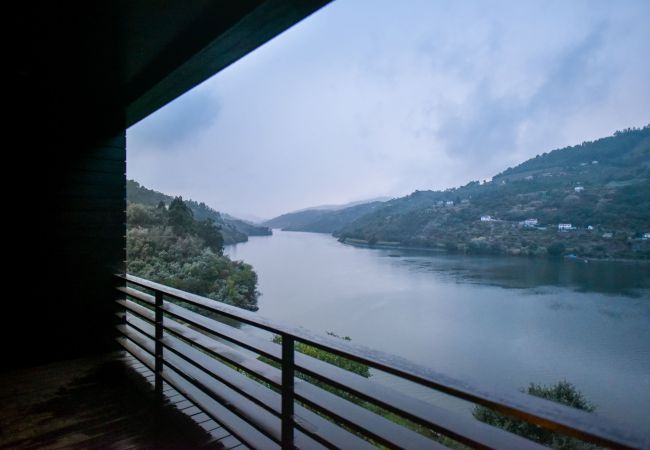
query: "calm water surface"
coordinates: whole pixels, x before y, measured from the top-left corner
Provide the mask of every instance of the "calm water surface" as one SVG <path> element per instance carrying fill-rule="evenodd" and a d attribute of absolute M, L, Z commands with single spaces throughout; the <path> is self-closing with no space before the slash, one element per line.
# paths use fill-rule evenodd
<path fill-rule="evenodd" d="M 259 315 L 324 333 L 329 331 L 352 338 L 353 342 L 396 354 L 450 376 L 479 384 L 508 389 L 522 388 L 531 382 L 548 384 L 565 379 L 573 383 L 596 405 L 598 413 L 644 431 L 650 416 L 650 265 L 622 263 L 535 260 L 521 258 L 469 257 L 407 251 L 357 248 L 341 244 L 330 235 L 275 231 L 273 236 L 250 238 L 249 242 L 225 248 L 230 257 L 252 263 L 259 277 Z M 387 384 L 396 384 L 390 377 L 375 374 L 376 379 Z M 448 407 L 467 408 L 449 403 Z"/>

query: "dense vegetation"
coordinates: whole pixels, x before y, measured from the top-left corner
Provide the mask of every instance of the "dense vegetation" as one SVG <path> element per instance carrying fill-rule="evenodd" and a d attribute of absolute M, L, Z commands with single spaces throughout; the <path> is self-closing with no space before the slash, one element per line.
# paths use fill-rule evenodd
<path fill-rule="evenodd" d="M 595 449 L 599 447 L 562 435 L 518 419 L 510 417 L 482 406 L 476 406 L 473 412 L 474 417 L 478 420 L 528 438 L 541 444 L 556 449 L 571 449 L 580 450 Z M 574 385 L 565 381 L 561 381 L 551 386 L 544 386 L 531 383 L 527 390 L 528 394 L 557 402 L 582 410 L 590 412 L 595 411 L 595 406 L 585 398 L 581 392 L 576 389 Z"/>
<path fill-rule="evenodd" d="M 224 244 L 231 244 L 248 241 L 248 236 L 265 235 L 271 235 L 271 230 L 267 227 L 254 225 L 244 221 L 216 211 L 202 202 L 200 203 L 193 200 L 185 200 L 185 204 L 191 209 L 195 219 L 199 220 L 212 219 L 216 225 L 220 227 L 221 233 L 224 239 Z M 132 180 L 127 180 L 127 202 L 134 203 L 150 206 L 156 206 L 161 202 L 168 204 L 172 203 L 173 197 L 154 190 L 149 189 Z"/>
<path fill-rule="evenodd" d="M 251 266 L 242 262 L 233 261 L 223 255 L 224 240 L 220 229 L 211 217 L 197 219 L 187 203 L 177 196 L 167 206 L 163 200 L 156 207 L 130 201 L 127 206 L 127 268 L 128 272 L 160 283 L 250 310 L 257 311 L 257 277 Z"/>
<path fill-rule="evenodd" d="M 379 208 L 354 220 L 335 232 L 344 242 L 355 244 L 418 247 L 465 253 L 560 256 L 570 254 L 586 257 L 650 259 L 650 240 L 642 238 L 650 231 L 650 125 L 640 129 L 627 129 L 610 137 L 550 152 L 508 169 L 488 182 L 473 181 L 462 187 L 438 191 L 416 191 L 408 196 L 386 202 Z M 557 229 L 560 223 L 571 224 L 572 228 L 562 232 Z M 525 219 L 538 219 L 535 226 L 524 226 Z M 481 221 L 481 216 L 490 216 L 491 220 Z"/>

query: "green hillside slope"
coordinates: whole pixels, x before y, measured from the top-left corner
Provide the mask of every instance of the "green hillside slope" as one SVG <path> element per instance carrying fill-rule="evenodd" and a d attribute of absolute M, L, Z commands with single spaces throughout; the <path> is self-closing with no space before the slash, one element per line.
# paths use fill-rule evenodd
<path fill-rule="evenodd" d="M 542 255 L 573 254 L 589 257 L 608 257 L 650 259 L 650 241 L 643 236 L 650 231 L 650 125 L 640 129 L 629 129 L 599 140 L 546 153 L 500 173 L 487 183 L 471 182 L 464 186 L 443 191 L 417 191 L 408 196 L 386 202 L 384 206 L 359 218 L 336 233 L 343 241 L 351 243 L 382 244 L 430 248 L 471 253 Z M 570 230 L 558 231 L 558 224 L 571 224 Z M 521 222 L 534 218 L 527 225 Z"/>

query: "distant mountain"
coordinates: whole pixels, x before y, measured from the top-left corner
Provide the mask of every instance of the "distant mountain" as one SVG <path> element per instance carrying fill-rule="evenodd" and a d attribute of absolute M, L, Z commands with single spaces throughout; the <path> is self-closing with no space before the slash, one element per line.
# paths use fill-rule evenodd
<path fill-rule="evenodd" d="M 221 232 L 224 239 L 224 244 L 231 244 L 248 241 L 248 236 L 259 235 L 271 235 L 271 230 L 264 226 L 257 226 L 250 223 L 219 212 L 208 206 L 204 202 L 199 203 L 193 200 L 188 199 L 184 199 L 185 203 L 189 206 L 197 220 L 203 220 L 210 217 L 215 223 L 221 227 Z M 127 180 L 127 201 L 130 202 L 156 206 L 161 202 L 163 202 L 168 205 L 173 199 L 173 197 L 154 190 L 149 189 L 132 180 Z"/>
<path fill-rule="evenodd" d="M 263 225 L 273 228 L 279 228 L 289 231 L 304 231 L 326 233 L 335 233 L 347 225 L 360 217 L 373 211 L 383 205 L 383 201 L 372 201 L 368 202 L 356 202 L 345 205 L 336 205 L 324 207 L 316 207 L 285 214 L 264 222 Z"/>
<path fill-rule="evenodd" d="M 419 247 L 474 253 L 543 255 L 548 254 L 571 254 L 595 257 L 650 258 L 650 239 L 645 238 L 650 231 L 650 125 L 639 129 L 628 129 L 602 139 L 545 153 L 500 173 L 487 183 L 471 182 L 464 186 L 443 191 L 416 191 L 408 196 L 392 200 L 349 223 L 336 233 L 344 242 L 356 244 Z M 559 224 L 567 224 L 564 231 L 558 231 Z"/>
<path fill-rule="evenodd" d="M 377 197 L 375 198 L 367 199 L 363 200 L 355 201 L 344 204 L 322 205 L 310 207 L 298 210 L 292 213 L 295 213 L 313 210 L 323 210 L 332 211 L 344 209 L 355 206 L 367 204 L 375 202 L 383 202 L 387 201 L 391 199 L 391 197 Z"/>

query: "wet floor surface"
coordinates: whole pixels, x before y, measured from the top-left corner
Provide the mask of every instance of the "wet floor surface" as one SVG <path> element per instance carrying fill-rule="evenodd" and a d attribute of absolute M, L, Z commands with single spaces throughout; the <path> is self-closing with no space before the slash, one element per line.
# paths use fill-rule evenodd
<path fill-rule="evenodd" d="M 35 368 L 14 370 L 0 374 L 0 448 L 42 449 L 82 448 L 150 449 L 233 448 L 232 437 L 198 426 L 196 418 L 200 412 L 180 399 L 182 407 L 176 405 L 180 402 L 156 402 L 151 385 L 152 376 L 121 352 L 100 357 L 61 362 Z M 193 421 L 190 412 L 197 413 Z"/>

